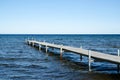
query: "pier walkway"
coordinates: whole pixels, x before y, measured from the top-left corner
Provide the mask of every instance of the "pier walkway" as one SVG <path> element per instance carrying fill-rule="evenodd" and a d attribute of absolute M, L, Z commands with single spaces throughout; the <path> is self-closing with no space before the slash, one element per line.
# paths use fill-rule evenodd
<path fill-rule="evenodd" d="M 41 47 L 41 46 L 45 46 L 45 48 L 46 54 L 49 47 L 54 48 L 56 48 L 60 50 L 60 57 L 62 57 L 63 53 L 63 51 L 69 51 L 74 53 L 79 54 L 81 55 L 80 59 L 82 59 L 82 56 L 87 56 L 88 57 L 88 61 L 89 71 L 91 71 L 91 62 L 93 62 L 92 58 L 96 59 L 100 59 L 101 60 L 106 61 L 117 64 L 118 71 L 119 71 L 120 59 L 120 52 L 118 48 L 118 55 L 112 55 L 99 52 L 95 51 L 88 50 L 81 48 L 72 47 L 68 46 L 60 45 L 50 43 L 37 41 L 35 40 L 27 40 L 27 42 L 26 40 L 27 44 L 34 46 L 36 45 L 34 44 L 37 44 L 39 48 L 40 51 Z"/>

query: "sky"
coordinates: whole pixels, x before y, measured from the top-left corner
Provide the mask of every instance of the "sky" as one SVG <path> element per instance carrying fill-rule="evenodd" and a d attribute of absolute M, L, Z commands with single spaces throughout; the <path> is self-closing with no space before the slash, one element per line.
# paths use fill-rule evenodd
<path fill-rule="evenodd" d="M 0 34 L 120 34 L 120 0 L 0 0 Z"/>

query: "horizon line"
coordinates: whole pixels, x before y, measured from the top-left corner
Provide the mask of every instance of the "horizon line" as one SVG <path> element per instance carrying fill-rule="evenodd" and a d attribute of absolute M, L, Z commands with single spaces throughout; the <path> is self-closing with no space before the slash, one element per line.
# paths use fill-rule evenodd
<path fill-rule="evenodd" d="M 91 34 L 84 33 L 86 34 L 80 33 L 82 34 L 78 33 L 79 34 L 72 33 L 74 34 L 70 33 L 67 33 L 63 34 L 65 33 L 60 34 L 56 33 L 49 33 L 51 34 L 47 33 L 43 34 L 42 32 L 42 34 L 38 33 L 39 34 L 35 33 L 26 33 L 28 34 L 24 33 L 5 33 L 3 34 L 4 33 L 0 34 L 1 35 L 120 35 L 120 32 L 119 34 L 113 33 L 89 33 Z"/>

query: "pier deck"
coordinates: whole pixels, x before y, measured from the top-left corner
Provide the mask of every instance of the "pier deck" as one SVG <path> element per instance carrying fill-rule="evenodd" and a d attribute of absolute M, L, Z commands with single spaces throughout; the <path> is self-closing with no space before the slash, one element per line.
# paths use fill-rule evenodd
<path fill-rule="evenodd" d="M 37 41 L 33 40 L 27 40 L 28 45 L 29 44 L 32 44 L 34 47 L 34 44 L 38 44 L 40 49 L 42 47 L 40 46 L 45 46 L 46 48 L 46 53 L 47 51 L 47 50 L 49 47 L 54 48 L 60 49 L 60 55 L 62 58 L 63 50 L 72 52 L 78 54 L 82 55 L 83 56 L 87 56 L 89 61 L 88 60 L 89 64 L 88 62 L 89 66 L 89 71 L 91 71 L 91 62 L 92 62 L 91 58 L 99 59 L 102 60 L 117 64 L 118 65 L 118 69 L 119 69 L 120 61 L 120 55 L 119 57 L 120 53 L 118 49 L 118 55 L 112 55 L 99 52 L 95 51 L 87 50 L 82 48 L 78 48 L 69 46 L 59 45 L 50 43 Z"/>

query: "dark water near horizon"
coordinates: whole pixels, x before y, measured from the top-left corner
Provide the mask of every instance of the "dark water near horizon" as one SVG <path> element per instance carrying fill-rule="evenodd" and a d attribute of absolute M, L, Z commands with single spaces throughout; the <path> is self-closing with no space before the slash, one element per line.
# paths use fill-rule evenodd
<path fill-rule="evenodd" d="M 116 64 L 114 64 L 97 60 L 94 60 L 96 61 L 92 63 L 92 72 L 88 72 L 88 62 L 87 57 L 83 57 L 83 59 L 84 60 L 80 61 L 80 56 L 71 52 L 64 52 L 63 58 L 64 59 L 60 60 L 59 55 L 59 50 L 55 49 L 54 51 L 51 49 L 48 50 L 50 51 L 46 54 L 43 50 L 41 51 L 38 50 L 32 47 L 25 44 L 25 39 L 29 38 L 33 38 L 37 40 L 49 42 L 51 43 L 67 45 L 69 46 L 80 47 L 82 46 L 84 49 L 88 49 L 96 51 L 103 52 L 107 54 L 117 55 L 117 51 L 120 47 L 120 35 L 0 35 L 0 80 L 120 80 L 120 74 L 117 73 L 117 68 Z"/>

